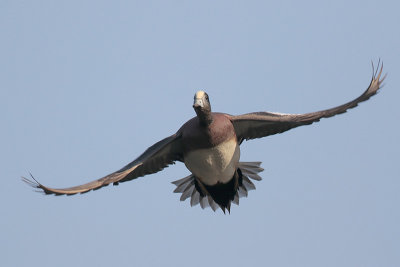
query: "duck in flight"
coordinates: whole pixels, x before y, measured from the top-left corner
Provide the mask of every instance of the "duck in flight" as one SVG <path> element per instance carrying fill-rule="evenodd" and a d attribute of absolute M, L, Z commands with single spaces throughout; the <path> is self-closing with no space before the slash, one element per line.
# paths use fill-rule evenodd
<path fill-rule="evenodd" d="M 173 182 L 176 186 L 175 193 L 182 193 L 180 200 L 183 201 L 189 198 L 191 206 L 199 204 L 203 209 L 208 206 L 215 210 L 219 208 L 230 211 L 231 203 L 239 204 L 239 198 L 247 195 L 249 191 L 255 189 L 252 180 L 262 180 L 258 173 L 264 170 L 260 166 L 261 162 L 240 162 L 240 144 L 245 140 L 250 140 L 284 132 L 296 127 L 311 124 L 318 121 L 322 118 L 327 118 L 342 113 L 375 95 L 381 87 L 386 75 L 381 78 L 383 66 L 378 63 L 377 69 L 373 69 L 372 79 L 367 89 L 357 98 L 340 106 L 320 111 L 302 114 L 289 114 L 266 112 L 257 112 L 234 116 L 224 113 L 212 112 L 209 97 L 205 91 L 199 91 L 195 93 L 193 107 L 197 115 L 188 121 L 174 134 L 158 142 L 150 147 L 136 159 L 119 170 L 94 181 L 82 185 L 66 188 L 58 189 L 45 186 L 40 183 L 31 175 L 32 180 L 22 177 L 23 181 L 47 194 L 62 195 L 71 195 L 99 189 L 110 184 L 117 185 L 122 182 L 130 181 L 139 177 L 158 172 L 177 161 L 183 162 L 191 174 L 184 178 Z"/>

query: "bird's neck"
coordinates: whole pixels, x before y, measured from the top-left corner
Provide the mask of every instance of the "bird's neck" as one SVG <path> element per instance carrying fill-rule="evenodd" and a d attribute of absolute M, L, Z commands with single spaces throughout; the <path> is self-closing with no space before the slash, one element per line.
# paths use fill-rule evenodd
<path fill-rule="evenodd" d="M 211 124 L 213 120 L 211 111 L 201 111 L 197 112 L 196 110 L 197 116 L 199 119 L 199 121 L 202 126 L 206 126 L 206 127 L 210 125 Z"/>

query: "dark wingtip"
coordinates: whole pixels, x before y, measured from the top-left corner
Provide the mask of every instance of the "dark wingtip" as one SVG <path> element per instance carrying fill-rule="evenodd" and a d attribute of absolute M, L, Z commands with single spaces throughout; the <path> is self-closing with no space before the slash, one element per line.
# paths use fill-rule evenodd
<path fill-rule="evenodd" d="M 375 72 L 373 76 L 374 79 L 378 80 L 379 83 L 384 82 L 382 81 L 386 78 L 387 72 L 382 78 L 381 80 L 381 76 L 383 71 L 383 60 L 382 62 L 380 58 L 378 61 L 378 64 L 375 70 Z"/>
<path fill-rule="evenodd" d="M 22 175 L 21 180 L 24 182 L 28 185 L 36 189 L 40 189 L 38 190 L 34 190 L 35 192 L 47 194 L 46 190 L 44 190 L 43 186 L 37 181 L 31 173 L 29 173 L 31 178 L 31 179 L 24 177 Z"/>
<path fill-rule="evenodd" d="M 372 75 L 371 82 L 364 94 L 365 99 L 363 100 L 367 100 L 370 97 L 378 92 L 383 86 L 383 82 L 387 76 L 386 72 L 382 77 L 383 69 L 383 60 L 382 62 L 380 58 L 376 67 L 375 66 L 373 62 L 371 63 L 372 67 Z"/>
<path fill-rule="evenodd" d="M 38 186 L 39 185 L 35 182 L 27 178 L 22 176 L 21 179 L 23 182 L 34 188 L 37 188 Z"/>
<path fill-rule="evenodd" d="M 25 177 L 21 177 L 22 181 L 26 183 L 30 186 L 36 189 L 40 189 L 38 190 L 33 190 L 36 192 L 43 193 L 47 195 L 53 194 L 56 195 L 64 195 L 58 193 L 49 191 L 47 188 L 37 181 L 31 173 L 29 173 L 31 177 L 31 179 L 29 179 Z"/>
<path fill-rule="evenodd" d="M 30 186 L 34 188 L 41 188 L 41 184 L 35 179 L 31 173 L 29 173 L 31 177 L 31 179 L 29 179 L 25 177 L 23 177 L 22 175 L 21 180 Z M 31 180 L 32 179 L 34 180 Z"/>

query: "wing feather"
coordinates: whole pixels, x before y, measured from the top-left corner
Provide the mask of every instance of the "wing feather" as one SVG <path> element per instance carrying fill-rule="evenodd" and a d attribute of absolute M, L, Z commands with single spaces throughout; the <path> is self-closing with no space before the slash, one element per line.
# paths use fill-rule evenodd
<path fill-rule="evenodd" d="M 99 189 L 112 183 L 116 185 L 121 182 L 128 181 L 142 176 L 160 171 L 177 160 L 182 160 L 181 134 L 175 134 L 158 142 L 149 148 L 136 159 L 119 170 L 101 178 L 85 184 L 73 187 L 56 189 L 45 186 L 40 183 L 31 175 L 32 180 L 22 177 L 22 180 L 32 187 L 40 189 L 46 194 L 63 195 L 73 195 L 79 193 L 85 193 L 90 191 Z"/>
<path fill-rule="evenodd" d="M 372 63 L 373 72 L 370 84 L 366 90 L 357 98 L 347 103 L 330 109 L 304 114 L 289 114 L 266 112 L 256 112 L 235 116 L 231 116 L 231 120 L 234 126 L 237 137 L 240 142 L 251 139 L 263 137 L 284 132 L 293 128 L 304 125 L 308 125 L 318 121 L 322 118 L 326 118 L 341 114 L 352 108 L 356 107 L 361 102 L 368 100 L 371 96 L 375 95 L 380 88 L 382 88 L 382 83 L 386 77 L 385 74 L 382 78 L 383 64 L 379 61 L 376 70 Z"/>

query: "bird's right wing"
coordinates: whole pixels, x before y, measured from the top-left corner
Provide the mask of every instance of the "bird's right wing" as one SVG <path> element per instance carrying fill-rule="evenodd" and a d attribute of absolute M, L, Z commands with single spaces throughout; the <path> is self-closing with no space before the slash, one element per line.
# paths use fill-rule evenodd
<path fill-rule="evenodd" d="M 149 174 L 157 172 L 178 160 L 182 160 L 182 151 L 181 136 L 179 132 L 162 140 L 150 147 L 141 155 L 136 159 L 121 169 L 106 176 L 88 183 L 82 185 L 66 188 L 56 189 L 45 186 L 39 183 L 31 174 L 32 180 L 22 177 L 23 181 L 35 188 L 41 189 L 45 194 L 66 195 L 71 195 L 79 193 L 85 193 L 91 190 L 96 190 L 112 183 L 116 185 L 121 182 L 127 181 Z"/>

